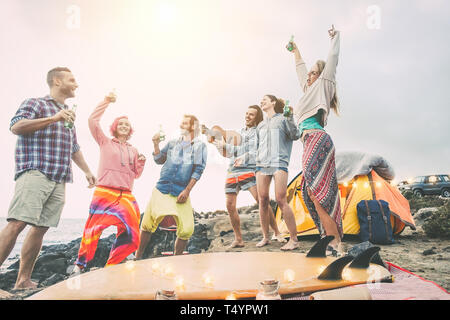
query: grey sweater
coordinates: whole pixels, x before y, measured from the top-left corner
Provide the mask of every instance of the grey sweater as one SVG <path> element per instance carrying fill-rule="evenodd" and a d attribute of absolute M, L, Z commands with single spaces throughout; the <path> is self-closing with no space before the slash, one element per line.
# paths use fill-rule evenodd
<path fill-rule="evenodd" d="M 259 167 L 272 167 L 287 168 L 289 164 L 293 141 L 300 139 L 300 133 L 292 115 L 290 117 L 286 117 L 278 113 L 271 118 L 267 118 L 260 123 L 257 128 L 257 143 L 258 147 L 256 159 L 256 165 Z"/>

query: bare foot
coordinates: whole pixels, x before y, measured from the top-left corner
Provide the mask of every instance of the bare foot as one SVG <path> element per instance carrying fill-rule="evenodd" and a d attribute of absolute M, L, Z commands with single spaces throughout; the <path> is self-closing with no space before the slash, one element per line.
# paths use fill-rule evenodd
<path fill-rule="evenodd" d="M 272 237 L 272 240 L 276 240 L 281 243 L 286 243 L 287 241 L 281 234 L 275 235 L 275 233 Z"/>
<path fill-rule="evenodd" d="M 261 241 L 256 244 L 256 247 L 262 247 L 269 244 L 270 242 L 270 240 L 266 238 L 263 238 Z"/>
<path fill-rule="evenodd" d="M 243 241 L 234 240 L 228 248 L 230 249 L 235 248 L 240 248 L 245 247 L 245 245 Z"/>
<path fill-rule="evenodd" d="M 280 248 L 281 250 L 285 251 L 297 249 L 299 247 L 299 243 L 298 241 L 294 241 L 290 240 L 287 244 Z"/>
<path fill-rule="evenodd" d="M 14 288 L 12 289 L 16 291 L 23 290 L 31 290 L 36 289 L 38 284 L 37 283 L 30 280 L 28 280 L 18 283 L 17 282 Z"/>

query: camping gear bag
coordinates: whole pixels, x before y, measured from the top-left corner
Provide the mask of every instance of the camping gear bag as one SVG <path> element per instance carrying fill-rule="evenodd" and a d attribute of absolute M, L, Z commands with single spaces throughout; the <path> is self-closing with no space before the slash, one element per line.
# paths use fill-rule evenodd
<path fill-rule="evenodd" d="M 391 214 L 388 203 L 383 200 L 361 200 L 357 206 L 357 214 L 360 226 L 360 231 L 359 236 L 362 241 L 369 241 L 375 244 L 390 244 L 394 243 L 392 227 L 390 218 Z"/>

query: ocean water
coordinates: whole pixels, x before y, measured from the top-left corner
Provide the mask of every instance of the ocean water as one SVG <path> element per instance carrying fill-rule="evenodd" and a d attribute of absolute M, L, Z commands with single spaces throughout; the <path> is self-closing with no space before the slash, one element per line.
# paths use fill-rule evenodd
<path fill-rule="evenodd" d="M 86 221 L 86 219 L 61 219 L 57 228 L 50 228 L 45 235 L 43 241 L 43 246 L 47 245 L 67 243 L 78 238 L 81 238 Z M 20 255 L 20 252 L 22 245 L 30 226 L 27 226 L 18 237 L 14 248 L 9 256 L 0 268 L 2 271 L 15 261 L 16 256 Z M 101 238 L 109 236 L 117 231 L 117 227 L 110 227 L 103 232 Z M 2 230 L 7 224 L 6 218 L 1 217 L 0 220 L 0 230 Z"/>

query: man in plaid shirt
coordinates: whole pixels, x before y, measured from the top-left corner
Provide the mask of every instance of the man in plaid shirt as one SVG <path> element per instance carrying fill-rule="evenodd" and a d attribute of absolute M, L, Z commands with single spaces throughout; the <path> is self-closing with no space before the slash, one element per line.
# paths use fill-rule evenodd
<path fill-rule="evenodd" d="M 8 224 L 0 233 L 0 266 L 10 254 L 16 242 L 17 237 L 27 225 L 32 226 L 22 245 L 19 274 L 14 289 L 32 289 L 38 286 L 30 279 L 36 260 L 41 248 L 44 235 L 50 227 L 57 227 L 64 204 L 65 198 L 65 183 L 73 182 L 71 160 L 85 173 L 90 188 L 96 184 L 96 180 L 85 161 L 77 141 L 75 126 L 71 129 L 64 127 L 64 121 L 75 122 L 75 113 L 65 105 L 65 100 L 75 96 L 75 91 L 78 86 L 73 75 L 69 69 L 59 67 L 48 71 L 47 80 L 50 90 L 50 94 L 42 98 L 33 98 L 25 100 L 21 105 L 11 121 L 10 130 L 18 136 L 15 154 L 15 178 L 16 182 L 15 193 L 10 205 L 7 218 Z"/>

